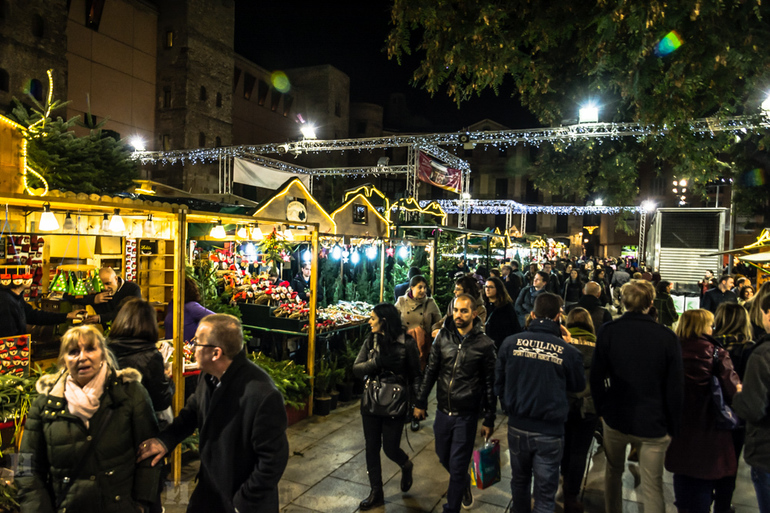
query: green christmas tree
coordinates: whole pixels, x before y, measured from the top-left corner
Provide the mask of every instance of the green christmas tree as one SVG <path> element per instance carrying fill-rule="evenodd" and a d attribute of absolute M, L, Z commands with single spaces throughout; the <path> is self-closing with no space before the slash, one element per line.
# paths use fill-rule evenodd
<path fill-rule="evenodd" d="M 12 115 L 18 123 L 26 128 L 20 132 L 27 141 L 27 163 L 47 181 L 49 188 L 82 193 L 112 194 L 125 191 L 133 184 L 132 180 L 138 176 L 139 162 L 131 158 L 132 148 L 123 140 L 117 140 L 110 131 L 102 130 L 107 118 L 96 124 L 90 113 L 86 115 L 86 122 L 81 122 L 77 116 L 65 121 L 62 117 L 51 118 L 51 112 L 64 108 L 65 104 L 48 97 L 45 106 L 30 96 L 34 106 L 30 111 L 15 98 Z M 89 135 L 77 137 L 73 130 L 76 125 L 89 129 Z M 42 181 L 30 174 L 29 183 L 31 187 L 43 187 Z"/>

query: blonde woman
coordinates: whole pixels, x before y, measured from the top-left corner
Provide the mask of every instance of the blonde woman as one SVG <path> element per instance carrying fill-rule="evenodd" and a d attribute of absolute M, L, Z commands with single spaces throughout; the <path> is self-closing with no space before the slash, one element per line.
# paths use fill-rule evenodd
<path fill-rule="evenodd" d="M 676 506 L 678 510 L 693 513 L 709 513 L 713 500 L 715 512 L 730 512 L 732 495 L 737 469 L 737 463 L 731 431 L 716 429 L 717 410 L 712 404 L 710 383 L 712 376 L 716 376 L 720 383 L 725 401 L 729 404 L 739 389 L 740 383 L 727 350 L 719 346 L 712 336 L 713 314 L 705 309 L 688 310 L 682 314 L 676 332 L 681 344 L 684 374 L 685 392 L 679 432 L 674 435 L 666 453 L 665 468 L 674 474 L 673 479 Z"/>
<path fill-rule="evenodd" d="M 141 383 L 141 373 L 131 368 L 119 370 L 115 359 L 106 348 L 102 335 L 92 326 L 81 326 L 69 329 L 62 338 L 59 356 L 60 373 L 42 376 L 36 385 L 39 395 L 30 409 L 20 450 L 19 473 L 16 477 L 22 513 L 51 513 L 58 511 L 134 513 L 147 510 L 156 498 L 161 466 L 153 468 L 148 460 L 136 464 L 136 453 L 141 442 L 156 435 L 158 427 L 150 398 Z"/>

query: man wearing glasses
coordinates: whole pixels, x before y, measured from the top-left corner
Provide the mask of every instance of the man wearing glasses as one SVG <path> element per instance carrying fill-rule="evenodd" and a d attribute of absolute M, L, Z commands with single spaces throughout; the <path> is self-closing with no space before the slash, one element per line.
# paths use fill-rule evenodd
<path fill-rule="evenodd" d="M 240 321 L 232 315 L 216 314 L 202 318 L 192 342 L 195 347 L 195 356 L 202 372 L 196 389 L 172 424 L 157 437 L 143 442 L 139 448 L 138 461 L 153 457 L 152 464 L 157 465 L 169 451 L 199 428 L 201 465 L 197 485 L 190 499 L 187 512 L 279 512 L 278 483 L 288 462 L 287 420 L 282 396 L 266 373 L 247 359 L 243 349 L 242 327 Z"/>

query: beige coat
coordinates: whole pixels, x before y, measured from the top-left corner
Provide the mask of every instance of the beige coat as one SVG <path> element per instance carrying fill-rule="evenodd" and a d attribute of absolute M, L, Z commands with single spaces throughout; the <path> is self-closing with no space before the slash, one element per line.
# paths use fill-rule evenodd
<path fill-rule="evenodd" d="M 439 309 L 432 297 L 427 297 L 421 301 L 410 297 L 408 293 L 399 297 L 395 305 L 401 315 L 402 321 L 407 331 L 421 326 L 429 336 L 430 335 L 433 324 L 439 321 L 441 317 Z"/>

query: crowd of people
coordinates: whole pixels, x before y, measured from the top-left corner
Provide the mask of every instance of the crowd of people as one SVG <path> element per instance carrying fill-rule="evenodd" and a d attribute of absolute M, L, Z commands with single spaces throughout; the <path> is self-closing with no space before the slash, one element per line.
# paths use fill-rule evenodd
<path fill-rule="evenodd" d="M 770 282 L 749 297 L 744 293 L 752 284 L 741 276 L 705 277 L 701 307 L 678 314 L 672 303 L 672 284 L 653 274 L 611 263 L 560 261 L 530 265 L 525 275 L 515 262 L 494 270 L 459 271 L 445 315 L 430 293 L 427 280 L 416 268 L 395 302 L 376 305 L 369 318 L 370 330 L 352 369 L 360 379 L 393 379 L 408 389 L 408 415 L 388 417 L 361 408 L 370 494 L 359 503 L 362 511 L 384 504 L 380 450 L 401 468 L 400 490 L 408 493 L 415 479 L 413 463 L 399 445 L 405 422 L 418 431 L 434 388 L 437 403 L 433 425 L 436 455 L 450 476 L 444 512 L 455 513 L 474 504 L 468 467 L 477 438 L 490 439 L 500 410 L 506 417 L 510 453 L 512 512 L 540 512 L 553 511 L 560 487 L 566 513 L 581 513 L 580 491 L 592 438 L 599 439 L 607 459 L 604 488 L 606 511 L 622 512 L 621 481 L 630 445 L 637 454 L 645 512 L 664 512 L 662 469 L 674 473 L 675 505 L 681 513 L 730 512 L 740 452 L 750 465 L 761 512 L 770 513 L 770 348 Z M 174 387 L 155 344 L 158 339 L 157 314 L 149 303 L 131 293 L 131 287 L 105 271 L 103 281 L 114 282 L 115 291 L 105 296 L 98 322 L 110 317 L 112 324 L 106 339 L 92 323 L 71 328 L 62 338 L 58 373 L 43 376 L 36 385 L 40 394 L 28 412 L 16 479 L 22 511 L 163 511 L 160 499 L 165 456 L 198 428 L 202 468 L 187 511 L 278 511 L 278 484 L 288 461 L 287 422 L 282 397 L 266 373 L 246 358 L 241 322 L 235 317 L 201 311 L 198 304 L 185 306 L 185 333 L 190 330 L 201 375 L 197 388 L 174 418 L 170 408 Z M 744 422 L 726 428 L 713 398 L 716 391 Z M 26 316 L 44 322 L 60 321 L 67 316 L 40 317 Z M 123 289 L 126 296 L 117 306 L 110 298 Z M 199 299 L 192 281 L 187 299 Z"/>

